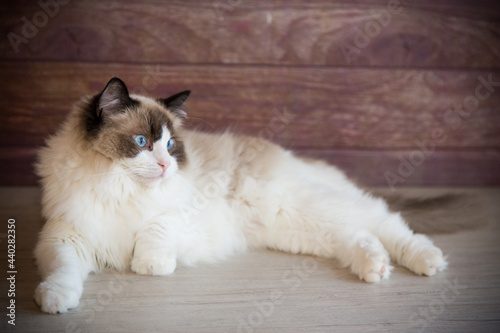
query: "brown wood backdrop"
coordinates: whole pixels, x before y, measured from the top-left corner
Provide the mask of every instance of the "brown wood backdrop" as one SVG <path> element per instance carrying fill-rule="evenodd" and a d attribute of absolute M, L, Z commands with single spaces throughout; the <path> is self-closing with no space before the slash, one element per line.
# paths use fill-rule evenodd
<path fill-rule="evenodd" d="M 57 127 L 80 96 L 100 91 L 112 75 L 121 77 L 134 92 L 160 97 L 190 88 L 193 92 L 188 104 L 191 126 L 207 130 L 222 130 L 230 126 L 235 132 L 266 136 L 302 155 L 324 158 L 340 167 L 361 184 L 386 186 L 388 174 L 399 185 L 436 185 L 473 186 L 500 185 L 500 4 L 497 0 L 483 1 L 312 0 L 280 0 L 262 1 L 240 0 L 182 1 L 97 1 L 42 0 L 1 2 L 0 7 L 1 24 L 0 31 L 0 185 L 36 185 L 32 167 L 36 150 Z M 291 115 L 285 126 L 276 126 L 276 113 Z M 471 112 L 453 113 L 453 107 L 465 104 Z M 12 36 L 24 40 L 13 47 Z M 491 80 L 492 84 L 486 88 L 480 81 Z"/>

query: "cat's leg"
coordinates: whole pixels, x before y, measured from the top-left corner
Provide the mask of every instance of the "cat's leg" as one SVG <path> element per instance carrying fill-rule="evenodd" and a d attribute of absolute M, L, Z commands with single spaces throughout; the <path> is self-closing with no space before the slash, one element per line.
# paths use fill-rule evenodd
<path fill-rule="evenodd" d="M 167 275 L 173 273 L 176 267 L 177 262 L 176 257 L 177 256 L 175 235 L 173 234 L 175 227 L 175 222 L 171 220 L 167 227 L 165 218 L 159 218 L 146 224 L 136 235 L 133 257 L 131 263 L 131 270 L 137 274 L 150 275 Z"/>
<path fill-rule="evenodd" d="M 331 186 L 316 182 L 308 181 L 311 175 L 317 176 L 319 172 L 313 168 L 300 173 L 302 165 L 284 169 L 296 172 L 290 176 L 283 172 L 282 177 L 274 178 L 272 182 L 263 182 L 247 177 L 239 190 L 244 199 L 240 201 L 239 208 L 243 216 L 249 216 L 244 228 L 249 247 L 265 247 L 292 253 L 309 254 L 327 258 L 337 258 L 343 266 L 348 267 L 359 277 L 368 282 L 377 282 L 389 277 L 391 270 L 389 255 L 376 236 L 358 223 L 358 212 L 363 209 L 349 199 L 351 188 L 345 190 L 335 190 Z M 338 180 L 347 185 L 352 186 L 340 176 Z M 328 178 L 331 174 L 324 172 Z"/>
<path fill-rule="evenodd" d="M 351 271 L 367 282 L 378 282 L 388 278 L 393 268 L 390 264 L 390 257 L 388 253 L 377 237 L 365 230 L 354 232 L 350 245 L 341 248 L 337 253 L 336 257 L 346 266 L 350 265 Z"/>
<path fill-rule="evenodd" d="M 373 197 L 365 193 L 353 184 L 336 169 L 321 163 L 308 164 L 309 169 L 308 174 L 312 176 L 308 179 L 315 183 L 315 188 L 322 188 L 321 178 L 330 188 L 325 190 L 323 197 L 318 197 L 313 193 L 308 195 L 317 197 L 315 205 L 329 211 L 332 219 L 340 217 L 349 223 L 368 230 L 377 236 L 392 258 L 399 264 L 406 267 L 417 274 L 430 276 L 445 268 L 447 264 L 442 252 L 438 247 L 434 246 L 431 240 L 424 235 L 415 235 L 399 214 L 390 212 L 386 204 L 382 199 Z M 327 215 L 318 217 L 324 220 Z"/>
<path fill-rule="evenodd" d="M 71 233 L 63 234 L 59 233 L 56 237 L 49 237 L 50 234 L 54 235 L 56 233 L 44 231 L 41 233 L 39 242 L 35 250 L 35 257 L 42 277 L 42 281 L 35 291 L 34 297 L 35 301 L 40 307 L 42 311 L 53 314 L 58 313 L 63 313 L 78 306 L 83 289 L 83 283 L 91 269 L 89 263 L 85 260 L 88 255 L 86 251 L 85 247 L 81 246 L 78 237 Z"/>
<path fill-rule="evenodd" d="M 279 218 L 277 222 L 263 233 L 264 235 L 263 240 L 266 247 L 287 252 L 295 253 L 308 254 L 326 258 L 337 258 L 344 267 L 350 267 L 351 271 L 361 279 L 367 282 L 377 282 L 389 278 L 392 268 L 390 265 L 390 258 L 388 253 L 377 237 L 366 230 L 358 230 L 345 226 L 334 226 L 336 227 L 325 226 L 318 230 L 313 230 L 305 226 L 300 227 L 300 223 L 293 223 L 294 227 L 290 228 L 291 221 L 279 221 Z"/>
<path fill-rule="evenodd" d="M 397 263 L 409 269 L 415 273 L 421 275 L 431 276 L 446 268 L 447 264 L 446 260 L 441 250 L 433 244 L 433 243 L 427 236 L 420 234 L 414 234 L 404 221 L 400 214 L 388 212 L 385 218 L 381 221 L 373 224 L 370 229 L 378 236 L 384 246 Z"/>

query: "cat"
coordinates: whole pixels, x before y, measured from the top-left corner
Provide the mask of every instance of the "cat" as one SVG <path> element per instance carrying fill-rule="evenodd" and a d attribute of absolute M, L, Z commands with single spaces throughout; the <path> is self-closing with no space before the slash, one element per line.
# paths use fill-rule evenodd
<path fill-rule="evenodd" d="M 302 158 L 266 140 L 229 133 L 213 134 L 185 129 L 183 125 L 187 117 L 184 104 L 190 92 L 184 91 L 165 99 L 156 99 L 130 94 L 124 82 L 118 78 L 112 78 L 101 93 L 82 99 L 74 108 L 63 125 L 39 152 L 36 168 L 42 187 L 42 212 L 46 222 L 41 231 L 34 253 L 42 279 L 33 296 L 43 312 L 62 313 L 77 307 L 88 273 L 110 268 L 149 275 L 167 275 L 173 273 L 177 265 L 192 266 L 199 262 L 216 262 L 250 249 L 264 248 L 336 259 L 365 282 L 378 282 L 388 278 L 391 273 L 391 259 L 417 274 L 431 276 L 444 269 L 447 263 L 442 251 L 426 236 L 414 233 L 399 214 L 390 211 L 385 201 L 375 197 L 354 185 L 339 169 L 324 162 Z"/>

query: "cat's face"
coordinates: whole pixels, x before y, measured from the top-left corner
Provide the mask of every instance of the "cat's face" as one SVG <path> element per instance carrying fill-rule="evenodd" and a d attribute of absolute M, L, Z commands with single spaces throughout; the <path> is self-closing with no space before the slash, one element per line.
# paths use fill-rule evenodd
<path fill-rule="evenodd" d="M 181 108 L 190 91 L 183 92 L 163 100 L 155 100 L 139 96 L 129 96 L 127 88 L 121 80 L 114 78 L 108 84 L 102 93 L 95 96 L 82 113 L 82 120 L 85 125 L 86 136 L 93 149 L 124 167 L 127 173 L 141 182 L 158 182 L 176 173 L 187 161 L 186 153 L 182 139 L 179 135 L 181 120 L 185 115 Z"/>

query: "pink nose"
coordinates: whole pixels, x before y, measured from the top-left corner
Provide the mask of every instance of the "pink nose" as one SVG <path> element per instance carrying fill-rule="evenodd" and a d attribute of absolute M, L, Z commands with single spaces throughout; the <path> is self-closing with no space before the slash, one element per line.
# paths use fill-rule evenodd
<path fill-rule="evenodd" d="M 163 172 L 165 172 L 170 165 L 170 162 L 166 161 L 161 161 L 163 162 L 158 162 L 158 164 L 162 169 Z"/>

